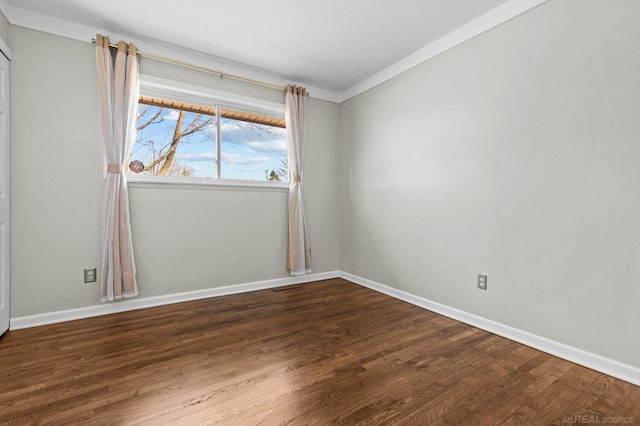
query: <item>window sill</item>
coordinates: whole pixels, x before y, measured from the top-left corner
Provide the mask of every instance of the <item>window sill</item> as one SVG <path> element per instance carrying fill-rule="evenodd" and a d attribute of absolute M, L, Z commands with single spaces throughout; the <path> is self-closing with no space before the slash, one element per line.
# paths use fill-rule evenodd
<path fill-rule="evenodd" d="M 229 180 L 220 180 L 204 178 L 175 177 L 165 176 L 161 177 L 157 176 L 143 176 L 127 174 L 128 187 L 133 188 L 175 189 L 218 190 L 239 190 L 262 191 L 287 192 L 289 188 L 289 182 L 272 182 Z"/>

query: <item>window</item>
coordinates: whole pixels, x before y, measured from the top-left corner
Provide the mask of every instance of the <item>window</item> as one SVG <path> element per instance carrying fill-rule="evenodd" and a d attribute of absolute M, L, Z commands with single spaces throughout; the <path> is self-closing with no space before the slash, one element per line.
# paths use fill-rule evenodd
<path fill-rule="evenodd" d="M 139 101 L 137 121 L 137 135 L 128 164 L 128 173 L 152 179 L 156 176 L 168 176 L 216 181 L 258 181 L 274 183 L 288 181 L 286 132 L 284 119 L 273 111 L 261 111 L 253 106 L 226 105 L 217 99 L 208 99 L 200 104 L 196 103 L 199 99 L 187 103 L 188 97 L 180 96 L 180 100 L 163 97 L 150 96 L 143 91 Z"/>

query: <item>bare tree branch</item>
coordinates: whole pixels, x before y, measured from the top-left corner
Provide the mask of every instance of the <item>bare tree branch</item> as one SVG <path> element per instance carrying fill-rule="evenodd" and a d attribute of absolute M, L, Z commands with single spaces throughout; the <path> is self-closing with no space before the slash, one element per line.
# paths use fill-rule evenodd
<path fill-rule="evenodd" d="M 171 144 L 168 151 L 164 162 L 162 166 L 158 172 L 158 175 L 167 175 L 170 169 L 179 143 L 183 136 L 181 132 L 182 126 L 184 121 L 185 111 L 180 111 L 176 124 Z"/>
<path fill-rule="evenodd" d="M 156 114 L 152 117 L 145 123 L 139 124 L 139 119 L 145 115 L 149 108 L 145 108 L 139 115 L 138 113 L 138 125 L 136 128 L 137 132 L 145 128 L 151 124 L 155 122 L 155 121 L 163 112 L 164 108 L 160 108 Z M 159 122 L 163 121 L 163 119 L 161 119 Z"/>
<path fill-rule="evenodd" d="M 147 171 L 151 170 L 162 161 L 166 159 L 169 154 L 170 151 L 167 151 L 154 160 L 153 162 L 148 165 L 144 167 L 143 171 Z"/>
<path fill-rule="evenodd" d="M 180 136 L 185 137 L 192 134 L 202 130 L 209 125 L 215 121 L 215 117 L 211 117 L 202 123 L 198 123 L 202 117 L 200 113 L 185 129 Z"/>

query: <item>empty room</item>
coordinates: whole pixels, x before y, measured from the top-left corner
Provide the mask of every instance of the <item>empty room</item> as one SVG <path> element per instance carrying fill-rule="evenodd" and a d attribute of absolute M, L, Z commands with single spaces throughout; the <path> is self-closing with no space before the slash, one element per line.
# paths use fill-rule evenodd
<path fill-rule="evenodd" d="M 640 0 L 357 0 L 300 1 L 0 0 L 0 425 L 455 425 L 640 424 Z"/>

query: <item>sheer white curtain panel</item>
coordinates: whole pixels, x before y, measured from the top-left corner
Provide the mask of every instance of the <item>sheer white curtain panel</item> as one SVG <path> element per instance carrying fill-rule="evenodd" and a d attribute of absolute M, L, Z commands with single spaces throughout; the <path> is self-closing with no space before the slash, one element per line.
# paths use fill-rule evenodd
<path fill-rule="evenodd" d="M 311 260 L 303 202 L 302 183 L 303 153 L 307 92 L 304 88 L 288 85 L 285 90 L 285 113 L 288 153 L 289 181 L 289 232 L 287 258 L 287 267 L 292 275 L 303 275 L 311 272 Z"/>
<path fill-rule="evenodd" d="M 107 171 L 102 228 L 101 302 L 105 302 L 138 296 L 129 211 L 129 201 L 125 169 L 136 135 L 135 125 L 137 105 L 139 93 L 139 76 L 136 47 L 122 41 L 117 44 L 117 48 L 110 47 L 109 38 L 98 35 L 96 51 L 100 107 Z"/>

